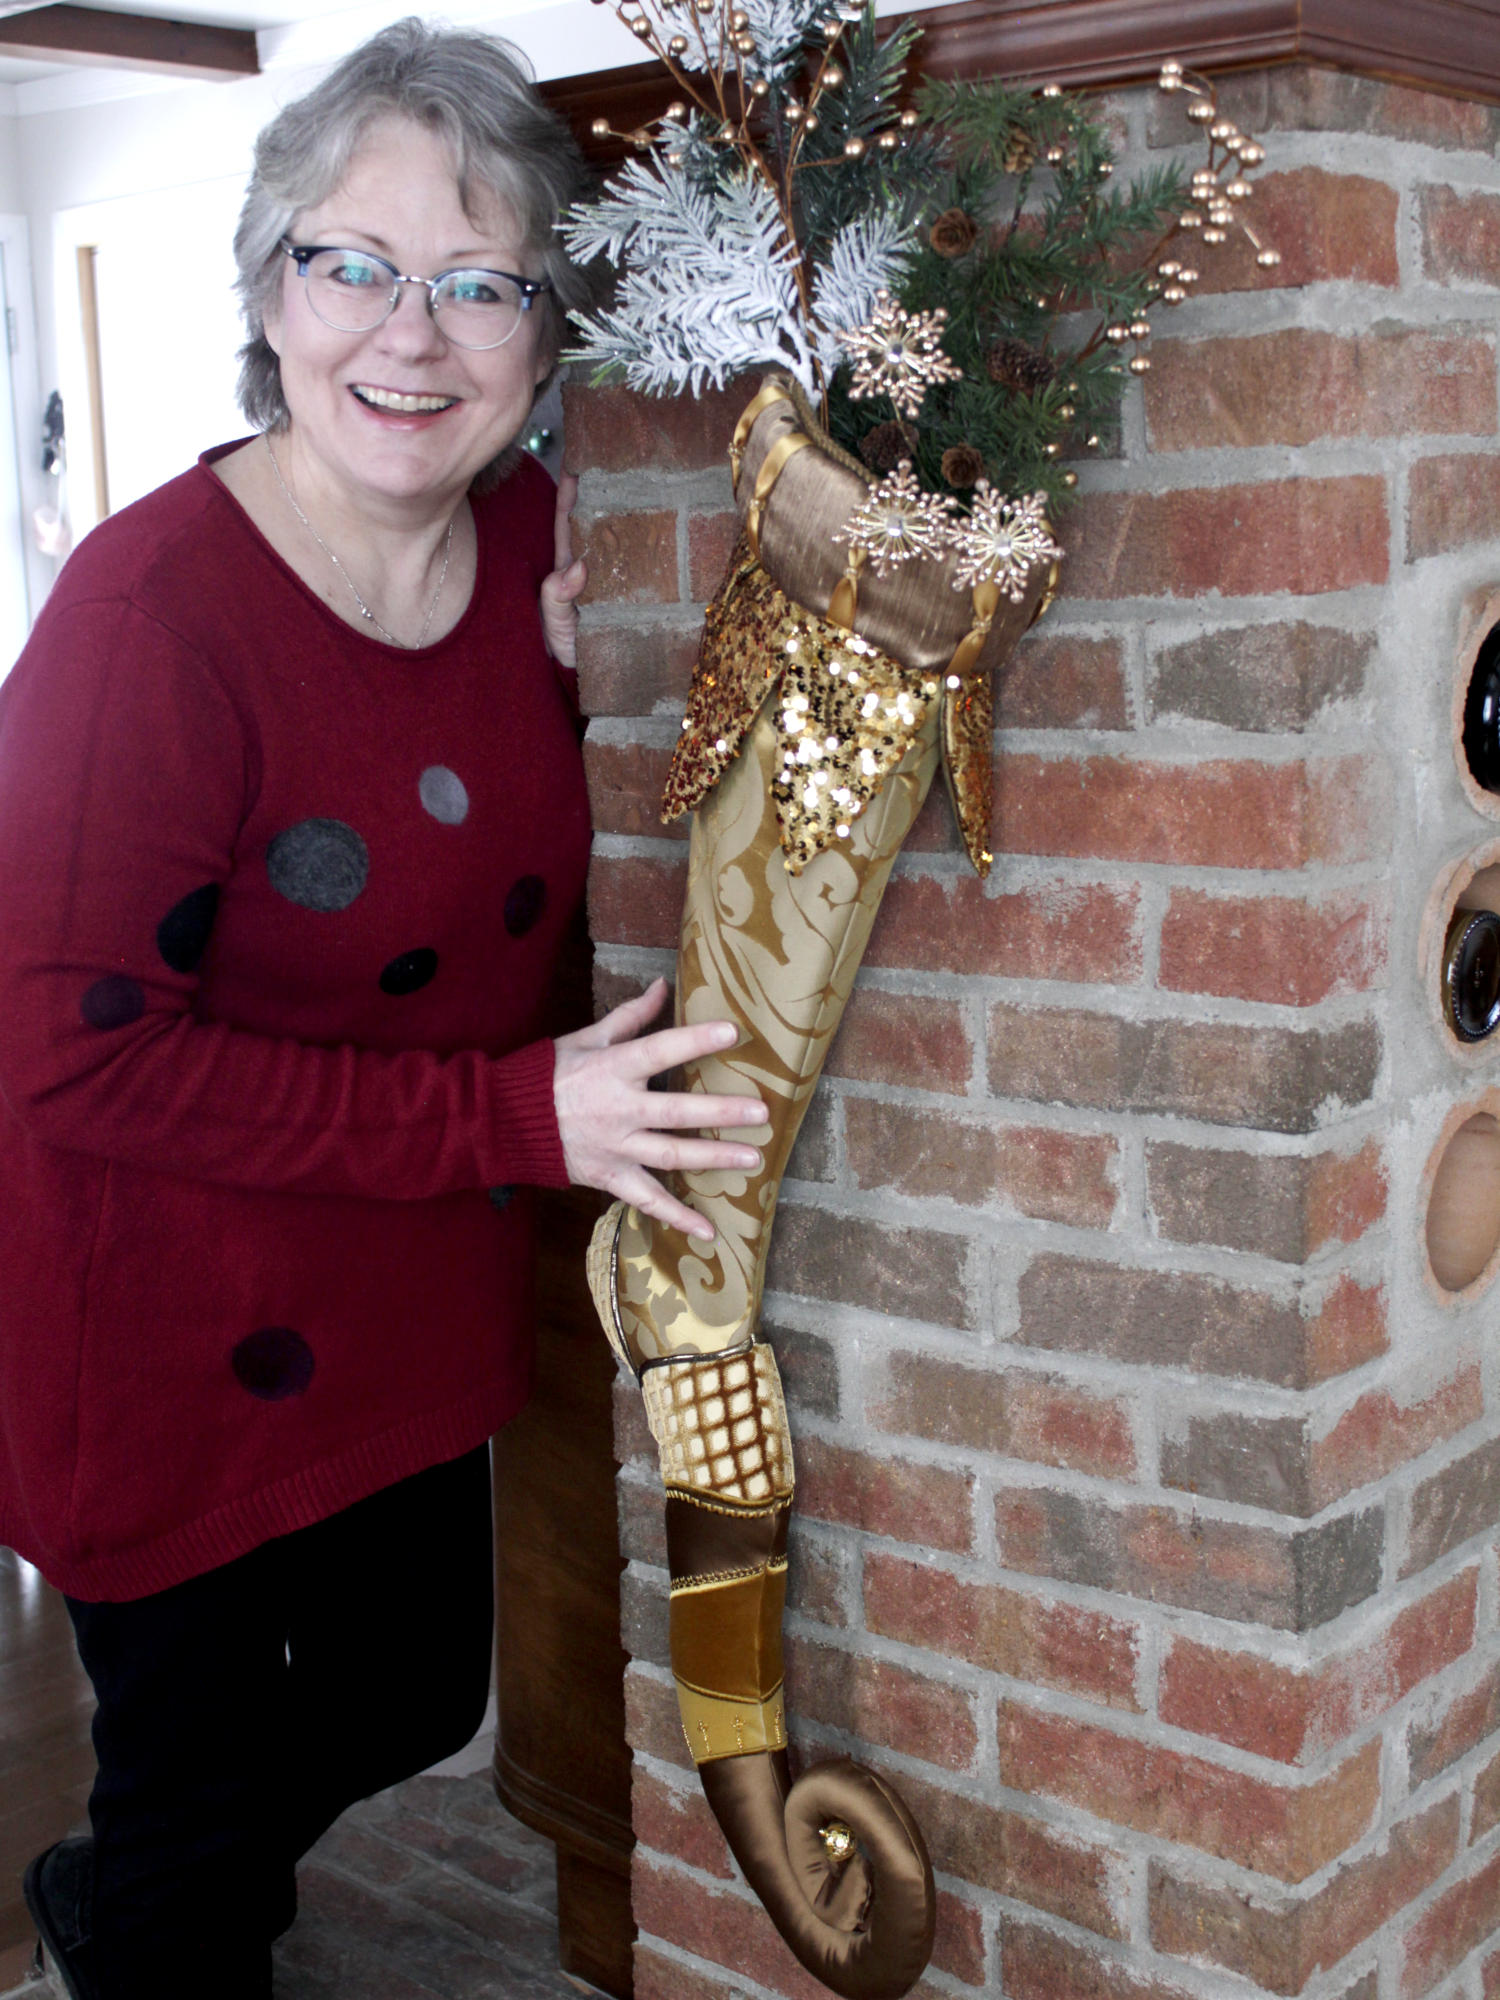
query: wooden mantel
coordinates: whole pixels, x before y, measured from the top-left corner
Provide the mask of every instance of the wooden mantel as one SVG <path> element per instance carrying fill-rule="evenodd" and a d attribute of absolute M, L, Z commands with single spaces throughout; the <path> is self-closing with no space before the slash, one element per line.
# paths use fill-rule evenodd
<path fill-rule="evenodd" d="M 1500 0 L 959 0 L 919 15 L 924 34 L 916 60 L 925 73 L 941 76 L 998 74 L 1083 88 L 1148 79 L 1168 56 L 1211 72 L 1297 61 L 1320 63 L 1411 86 L 1500 103 Z M 603 117 L 618 132 L 655 118 L 675 91 L 660 65 L 650 62 L 543 84 L 547 100 L 572 123 L 591 158 L 601 165 L 614 164 L 626 150 L 618 141 L 591 137 L 592 120 Z"/>

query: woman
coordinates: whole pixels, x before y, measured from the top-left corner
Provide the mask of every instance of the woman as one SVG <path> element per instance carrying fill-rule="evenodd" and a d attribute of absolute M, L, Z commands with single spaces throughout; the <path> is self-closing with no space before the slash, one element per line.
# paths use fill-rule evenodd
<path fill-rule="evenodd" d="M 490 1634 L 487 1439 L 527 1394 L 528 1186 L 586 1182 L 706 1236 L 651 1170 L 758 1164 L 754 1147 L 679 1133 L 759 1121 L 753 1100 L 645 1093 L 652 1074 L 730 1043 L 727 1023 L 647 1035 L 660 990 L 553 1044 L 543 1014 L 549 973 L 585 876 L 588 817 L 568 682 L 573 601 L 584 580 L 545 473 L 513 449 L 581 288 L 552 231 L 577 179 L 576 153 L 499 44 L 405 22 L 374 38 L 264 132 L 236 241 L 248 325 L 241 400 L 259 431 L 103 525 L 71 559 L 2 697 L 0 765 L 0 1533 L 64 1590 L 99 1703 L 92 1838 L 50 1848 L 27 1872 L 27 1899 L 71 1993 L 105 2000 L 270 1994 L 270 1942 L 295 1913 L 294 1862 L 347 1804 L 449 1753 L 473 1735 L 486 1701 Z"/>

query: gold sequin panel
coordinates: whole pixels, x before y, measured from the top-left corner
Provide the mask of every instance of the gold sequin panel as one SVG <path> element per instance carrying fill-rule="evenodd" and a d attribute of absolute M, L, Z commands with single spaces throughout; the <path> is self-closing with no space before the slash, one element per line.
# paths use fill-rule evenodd
<path fill-rule="evenodd" d="M 790 602 L 741 547 L 716 603 L 708 611 L 700 659 L 664 794 L 662 816 L 667 821 L 701 802 L 732 762 L 761 703 L 772 697 L 777 734 L 774 792 L 780 839 L 789 872 L 799 873 L 816 853 L 849 840 L 851 829 L 915 740 L 935 700 L 965 693 L 958 676 L 951 691 L 937 674 L 910 670 L 860 637 Z M 963 726 L 944 731 L 962 761 L 962 775 L 949 773 L 955 804 L 985 814 L 976 828 L 964 827 L 969 852 L 987 857 L 989 741 Z"/>

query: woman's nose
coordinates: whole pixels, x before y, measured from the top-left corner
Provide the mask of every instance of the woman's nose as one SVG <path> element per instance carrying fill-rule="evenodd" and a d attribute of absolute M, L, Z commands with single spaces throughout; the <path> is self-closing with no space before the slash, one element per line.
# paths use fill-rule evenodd
<path fill-rule="evenodd" d="M 444 345 L 444 337 L 430 308 L 431 293 L 419 280 L 405 279 L 401 282 L 396 306 L 382 323 L 380 331 L 403 352 L 432 350 Z"/>

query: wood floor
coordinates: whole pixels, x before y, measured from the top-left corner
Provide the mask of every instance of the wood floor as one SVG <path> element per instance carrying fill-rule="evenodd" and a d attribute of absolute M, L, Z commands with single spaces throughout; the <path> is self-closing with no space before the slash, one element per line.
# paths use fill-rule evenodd
<path fill-rule="evenodd" d="M 71 1829 L 83 1827 L 95 1764 L 89 1736 L 93 1695 L 74 1653 L 69 1622 L 60 1597 L 12 1551 L 0 1547 L 0 1995 L 19 1982 L 31 1956 L 35 1935 L 20 1893 L 20 1875 L 33 1855 Z"/>

